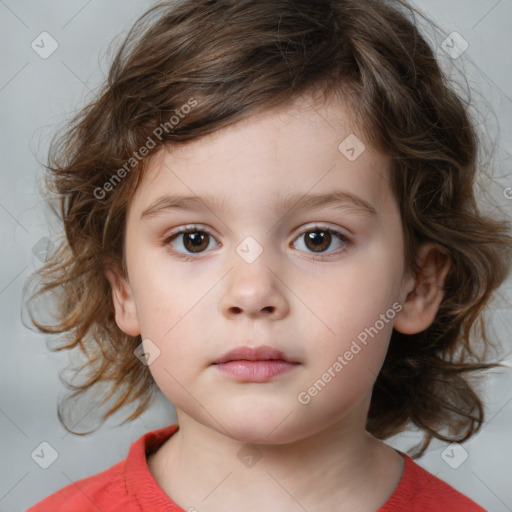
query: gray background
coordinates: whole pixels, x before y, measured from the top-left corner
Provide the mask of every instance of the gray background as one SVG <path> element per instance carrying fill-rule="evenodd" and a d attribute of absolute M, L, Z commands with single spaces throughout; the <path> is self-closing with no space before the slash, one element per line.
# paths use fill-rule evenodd
<path fill-rule="evenodd" d="M 0 307 L 2 327 L 0 430 L 1 434 L 0 512 L 20 511 L 67 484 L 103 470 L 125 457 L 130 444 L 146 432 L 175 422 L 173 407 L 161 397 L 150 411 L 132 423 L 116 426 L 123 416 L 116 416 L 93 435 L 82 437 L 67 434 L 57 419 L 56 404 L 65 391 L 58 377 L 59 370 L 66 366 L 68 354 L 49 352 L 43 335 L 31 331 L 23 325 L 21 312 L 23 285 L 29 274 L 41 264 L 41 240 L 54 237 L 58 230 L 47 213 L 38 189 L 42 175 L 40 162 L 44 162 L 50 138 L 66 119 L 85 103 L 103 79 L 108 68 L 108 45 L 116 35 L 125 34 L 135 19 L 153 3 L 149 1 L 50 0 L 45 2 L 0 0 L 2 59 L 0 83 L 0 104 L 2 113 L 0 215 L 2 263 L 0 267 Z M 453 59 L 443 51 L 440 38 L 434 39 L 439 56 L 447 69 L 455 70 L 454 64 L 465 73 L 479 111 L 479 120 L 484 122 L 490 138 L 497 141 L 492 154 L 496 170 L 492 182 L 486 182 L 485 208 L 492 212 L 497 208 L 511 216 L 512 199 L 506 193 L 507 187 L 512 187 L 512 64 L 510 54 L 512 46 L 512 0 L 445 1 L 441 0 L 420 0 L 415 4 L 440 24 L 445 36 L 456 30 L 467 41 L 468 47 L 460 58 Z M 492 512 L 512 510 L 511 468 L 512 380 L 508 372 L 496 372 L 489 376 L 483 388 L 487 403 L 487 421 L 480 434 L 460 447 L 435 441 L 418 463 Z M 512 352 L 511 278 L 500 289 L 488 317 L 492 327 L 491 334 L 503 342 L 507 355 Z M 42 441 L 49 443 L 59 456 L 48 469 L 42 469 L 30 456 Z M 58 49 L 46 59 L 41 58 L 30 45 L 44 30 L 58 42 Z M 417 433 L 411 432 L 389 440 L 394 447 L 406 449 L 419 439 Z M 467 453 L 467 459 L 454 470 L 445 460 L 457 465 Z M 509 355 L 505 362 L 512 367 Z"/>

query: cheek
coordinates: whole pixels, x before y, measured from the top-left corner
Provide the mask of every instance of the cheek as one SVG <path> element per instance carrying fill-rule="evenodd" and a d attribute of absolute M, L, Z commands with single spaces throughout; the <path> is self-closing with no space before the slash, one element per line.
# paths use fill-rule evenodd
<path fill-rule="evenodd" d="M 373 252 L 357 256 L 329 275 L 328 280 L 315 281 L 311 279 L 305 279 L 301 287 L 303 296 L 308 297 L 307 305 L 311 313 L 314 314 L 320 337 L 333 340 L 337 339 L 357 336 L 359 332 L 374 325 L 377 320 L 393 305 L 399 296 L 401 275 L 399 265 L 393 263 L 393 255 Z M 394 310 L 389 313 L 388 317 L 394 318 Z M 386 330 L 379 324 L 379 330 Z M 385 323 L 392 326 L 393 321 Z"/>
<path fill-rule="evenodd" d="M 193 344 L 195 337 L 190 331 L 189 319 L 198 305 L 197 297 L 190 292 L 190 287 L 185 288 L 189 292 L 184 294 L 183 287 L 178 283 L 167 282 L 157 271 L 140 273 L 133 278 L 133 286 L 135 295 L 137 299 L 136 309 L 142 340 L 150 340 L 159 352 L 159 357 L 148 367 L 159 386 L 158 377 L 167 375 L 166 370 L 173 374 L 181 367 L 177 362 L 182 362 L 182 367 L 187 364 L 191 354 L 195 348 Z"/>
<path fill-rule="evenodd" d="M 208 333 L 205 329 L 207 312 L 202 310 L 199 304 L 190 303 L 181 296 L 162 303 L 156 301 L 148 303 L 142 314 L 144 320 L 141 328 L 143 339 L 149 338 L 158 347 L 159 355 L 149 367 L 150 372 L 158 387 L 162 392 L 177 408 L 190 408 L 190 394 L 205 368 L 211 363 L 211 357 L 208 351 Z"/>
<path fill-rule="evenodd" d="M 330 307 L 325 316 L 325 320 L 332 328 L 332 332 L 323 327 L 313 334 L 312 338 L 316 341 L 310 345 L 315 349 L 310 351 L 310 363 L 306 381 L 302 381 L 297 400 L 304 406 L 302 410 L 305 422 L 310 417 L 322 418 L 327 423 L 334 421 L 341 415 L 345 415 L 363 400 L 369 399 L 373 387 L 386 356 L 396 311 L 384 293 L 379 296 L 365 294 L 362 286 L 353 295 L 340 297 L 336 307 Z"/>
<path fill-rule="evenodd" d="M 196 294 L 183 294 L 165 290 L 161 294 L 159 289 L 153 289 L 153 293 L 147 296 L 147 300 L 140 303 L 138 307 L 142 337 L 151 339 L 160 349 L 168 364 L 172 364 L 173 367 L 179 367 L 178 360 L 184 363 L 194 359 L 196 366 L 201 364 L 202 357 L 206 359 L 205 349 L 208 344 L 207 331 L 210 320 L 207 313 Z"/>
<path fill-rule="evenodd" d="M 329 391 L 324 398 L 343 389 L 344 394 L 371 387 L 380 370 L 386 354 L 395 318 L 401 306 L 397 301 L 400 276 L 399 268 L 394 262 L 395 254 L 373 251 L 355 259 L 344 267 L 329 280 L 329 284 L 315 287 L 309 282 L 310 309 L 315 312 L 314 322 L 304 325 L 305 332 L 311 332 L 311 338 L 315 340 L 314 373 L 317 378 L 322 380 L 322 375 L 329 371 L 324 380 L 329 380 Z"/>
<path fill-rule="evenodd" d="M 136 249 L 132 252 L 133 286 L 137 302 L 138 319 L 141 327 L 142 335 L 165 343 L 168 338 L 175 337 L 185 323 L 195 314 L 196 309 L 212 287 L 212 280 L 206 276 L 202 277 L 193 272 L 193 265 L 172 260 L 164 248 L 155 247 L 147 250 Z"/>

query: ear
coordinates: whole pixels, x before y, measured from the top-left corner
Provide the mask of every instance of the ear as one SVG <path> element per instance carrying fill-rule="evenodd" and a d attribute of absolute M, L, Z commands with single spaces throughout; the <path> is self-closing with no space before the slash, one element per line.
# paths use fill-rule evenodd
<path fill-rule="evenodd" d="M 118 326 L 122 331 L 131 336 L 137 336 L 141 334 L 133 292 L 127 279 L 121 271 L 118 266 L 114 264 L 110 264 L 105 272 L 107 278 L 111 285 L 112 295 L 115 311 L 115 319 Z"/>
<path fill-rule="evenodd" d="M 417 275 L 409 278 L 404 286 L 403 294 L 407 295 L 401 302 L 403 308 L 395 318 L 394 328 L 404 334 L 415 334 L 425 330 L 433 323 L 444 295 L 444 283 L 451 265 L 451 258 L 445 249 L 432 242 L 425 242 L 418 251 L 417 258 L 419 266 Z"/>

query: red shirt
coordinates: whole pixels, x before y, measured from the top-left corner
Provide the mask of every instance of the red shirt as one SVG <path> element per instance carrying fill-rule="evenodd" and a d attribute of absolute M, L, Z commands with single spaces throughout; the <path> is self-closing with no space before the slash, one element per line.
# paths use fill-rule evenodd
<path fill-rule="evenodd" d="M 100 473 L 80 480 L 61 489 L 27 510 L 26 512 L 115 512 L 186 512 L 168 497 L 156 482 L 149 470 L 147 462 L 147 456 L 158 449 L 178 428 L 177 424 L 147 433 L 132 444 L 127 457 L 110 468 Z M 405 469 L 399 484 L 389 499 L 377 512 L 486 512 L 484 509 L 446 483 L 425 470 L 404 453 L 398 452 L 405 458 Z"/>

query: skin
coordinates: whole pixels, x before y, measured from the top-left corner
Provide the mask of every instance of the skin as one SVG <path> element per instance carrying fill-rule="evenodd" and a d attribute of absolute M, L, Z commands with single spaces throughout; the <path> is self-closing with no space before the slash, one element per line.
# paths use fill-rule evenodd
<path fill-rule="evenodd" d="M 128 208 L 125 245 L 128 274 L 126 278 L 115 268 L 109 271 L 118 327 L 132 336 L 141 335 L 146 351 L 158 347 L 160 355 L 148 366 L 159 388 L 175 406 L 180 429 L 148 459 L 149 468 L 160 487 L 182 508 L 202 511 L 313 511 L 327 510 L 373 512 L 385 503 L 400 481 L 405 461 L 396 451 L 364 431 L 372 389 L 386 353 L 393 328 L 408 335 L 422 331 L 432 323 L 443 296 L 442 287 L 449 268 L 449 258 L 433 243 L 426 243 L 417 251 L 421 269 L 417 276 L 408 275 L 404 268 L 402 220 L 390 187 L 390 159 L 369 146 L 352 162 L 337 147 L 350 133 L 365 141 L 340 98 L 321 103 L 308 94 L 278 109 L 263 111 L 200 139 L 156 152 Z M 299 363 L 292 371 L 264 383 L 238 382 L 221 374 L 212 362 L 232 348 L 243 345 L 256 346 L 264 344 L 274 346 Z M 374 207 L 378 215 L 332 206 L 296 211 L 279 207 L 279 198 L 286 194 L 330 192 L 338 188 L 361 197 Z M 365 329 L 373 325 L 396 302 L 403 307 L 307 405 L 299 402 L 298 394 L 310 388 Z M 141 213 L 165 193 L 225 198 L 225 209 L 211 207 L 195 211 L 166 210 L 142 220 Z M 303 233 L 318 233 L 314 223 L 337 230 L 352 242 L 347 247 L 334 236 L 317 253 Z M 198 255 L 185 235 L 165 243 L 177 228 L 199 223 L 198 231 L 210 233 Z M 250 235 L 264 251 L 250 264 L 237 253 L 237 247 Z M 246 445 L 261 458 L 251 467 L 244 465 L 236 454 Z M 187 253 L 191 261 L 178 257 Z"/>

